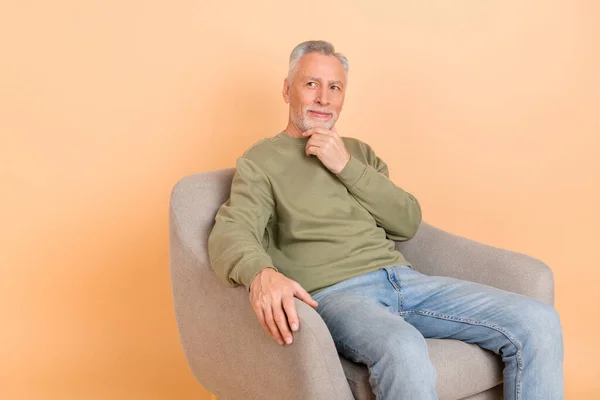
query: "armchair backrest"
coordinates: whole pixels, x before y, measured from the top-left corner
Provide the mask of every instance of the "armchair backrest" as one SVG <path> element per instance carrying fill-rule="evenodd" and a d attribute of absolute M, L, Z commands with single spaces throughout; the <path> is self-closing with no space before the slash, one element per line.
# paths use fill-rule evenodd
<path fill-rule="evenodd" d="M 220 206 L 228 199 L 232 180 L 235 172 L 235 168 L 229 168 L 186 176 L 179 181 L 173 189 L 171 195 L 170 208 L 171 232 L 175 230 L 180 239 L 199 260 L 208 264 L 207 243 L 209 235 L 214 223 L 214 218 Z"/>

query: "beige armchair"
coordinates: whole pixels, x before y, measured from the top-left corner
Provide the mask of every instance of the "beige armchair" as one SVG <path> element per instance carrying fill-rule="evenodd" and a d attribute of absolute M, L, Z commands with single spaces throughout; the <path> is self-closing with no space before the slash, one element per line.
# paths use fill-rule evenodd
<path fill-rule="evenodd" d="M 221 400 L 321 400 L 374 399 L 368 380 L 368 372 L 365 366 L 353 363 L 339 356 L 326 326 L 316 311 L 301 301 L 295 300 L 302 327 L 291 346 L 281 346 L 265 334 L 257 320 L 244 287 L 231 288 L 222 283 L 211 269 L 207 251 L 207 241 L 217 210 L 228 199 L 234 168 L 187 176 L 178 182 L 172 192 L 170 206 L 170 269 L 175 310 L 181 342 L 190 367 L 198 381 Z M 417 270 L 427 274 L 449 276 L 482 283 L 529 296 L 552 303 L 554 287 L 552 271 L 543 263 L 526 255 L 496 248 L 450 234 L 423 222 L 414 238 L 396 245 Z M 473 345 L 453 340 L 427 339 L 430 349 L 430 356 L 438 372 L 437 393 L 440 400 L 468 399 L 473 400 L 498 399 L 502 396 L 502 363 L 499 356 Z"/>

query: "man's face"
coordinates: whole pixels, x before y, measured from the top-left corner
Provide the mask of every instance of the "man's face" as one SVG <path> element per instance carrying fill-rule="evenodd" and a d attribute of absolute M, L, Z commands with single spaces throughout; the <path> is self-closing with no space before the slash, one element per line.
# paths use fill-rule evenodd
<path fill-rule="evenodd" d="M 330 129 L 335 125 L 343 106 L 346 86 L 346 74 L 342 64 L 336 57 L 313 52 L 303 56 L 298 62 L 291 83 L 286 77 L 283 90 L 284 101 L 290 104 L 290 121 L 302 132 L 312 128 L 319 127 Z"/>

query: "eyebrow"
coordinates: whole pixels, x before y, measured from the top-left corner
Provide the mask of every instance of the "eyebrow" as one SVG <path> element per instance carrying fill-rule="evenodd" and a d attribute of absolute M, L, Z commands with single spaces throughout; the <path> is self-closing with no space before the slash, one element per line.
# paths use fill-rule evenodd
<path fill-rule="evenodd" d="M 328 81 L 328 85 L 335 84 L 341 87 L 344 87 L 344 85 L 342 81 L 336 80 L 338 81 Z M 304 81 L 310 80 L 319 81 L 320 83 L 321 79 L 320 78 L 309 76 L 308 76 L 304 78 Z"/>

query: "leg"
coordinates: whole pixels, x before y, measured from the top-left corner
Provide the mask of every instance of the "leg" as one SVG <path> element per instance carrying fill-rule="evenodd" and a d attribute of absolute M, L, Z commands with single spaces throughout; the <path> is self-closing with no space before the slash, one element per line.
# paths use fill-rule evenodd
<path fill-rule="evenodd" d="M 390 279 L 398 288 L 403 301 L 400 314 L 426 337 L 456 339 L 475 344 L 501 355 L 505 364 L 504 375 L 504 395 L 506 400 L 563 400 L 563 348 L 561 324 L 557 313 L 552 306 L 528 297 L 483 285 L 451 278 L 427 276 L 407 267 L 392 267 L 387 269 Z"/>
<path fill-rule="evenodd" d="M 356 277 L 333 286 L 318 294 L 314 297 L 319 303 L 317 311 L 323 318 L 331 333 L 339 353 L 346 358 L 355 362 L 365 364 L 369 370 L 371 386 L 378 400 L 398 399 L 407 400 L 432 400 L 437 399 L 435 391 L 435 370 L 429 358 L 427 345 L 422 334 L 397 314 L 398 296 L 383 270 L 379 270 Z"/>

